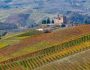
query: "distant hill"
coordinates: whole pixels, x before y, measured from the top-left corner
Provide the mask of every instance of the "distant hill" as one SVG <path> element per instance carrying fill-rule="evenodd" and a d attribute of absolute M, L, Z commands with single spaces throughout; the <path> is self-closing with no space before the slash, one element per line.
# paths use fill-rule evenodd
<path fill-rule="evenodd" d="M 13 8 L 22 8 L 20 7 L 24 8 L 28 7 L 40 9 L 45 11 L 46 9 L 47 11 L 53 9 L 58 10 L 56 9 L 61 10 L 67 10 L 68 12 L 68 10 L 72 11 L 76 11 L 74 10 L 79 11 L 89 12 L 90 10 L 89 11 L 90 4 L 89 6 L 90 1 L 88 0 L 74 0 L 76 1 L 72 0 L 24 0 L 20 1 L 16 0 L 2 0 L 0 1 L 1 5 L 0 3 L 0 8 L 6 9 L 10 8 L 8 9 Z"/>
<path fill-rule="evenodd" d="M 68 21 L 68 22 L 81 24 L 90 24 L 90 16 L 88 15 L 83 14 L 76 12 L 69 12 L 71 13 L 66 13 Z"/>
<path fill-rule="evenodd" d="M 16 25 L 19 27 L 23 27 L 28 24 L 26 23 L 28 19 L 28 16 L 29 18 L 30 14 L 15 14 L 13 15 L 12 15 L 8 17 L 7 18 L 5 21 L 5 23 L 8 23 Z"/>
<path fill-rule="evenodd" d="M 5 23 L 0 23 L 0 30 L 4 30 L 7 31 L 5 30 L 17 29 L 17 26 L 15 24 Z"/>
<path fill-rule="evenodd" d="M 90 4 L 89 6 L 90 1 L 88 0 L 74 0 L 76 1 L 72 0 L 24 0 L 20 1 L 16 0 L 1 0 L 0 3 L 0 21 L 2 22 L 6 22 L 15 23 L 16 25 L 19 24 L 19 26 L 23 26 L 28 25 L 25 27 L 31 27 L 31 26 L 35 24 L 33 23 L 38 23 L 42 20 L 41 19 L 47 16 L 51 16 L 52 15 L 53 17 L 53 14 L 61 14 L 66 16 L 70 16 L 70 18 L 68 20 L 71 22 L 78 23 L 82 23 L 87 22 L 85 23 L 90 23 L 90 21 L 88 17 L 89 15 L 90 17 L 90 8 L 89 10 Z M 26 19 L 26 17 L 27 13 L 28 15 Z M 23 21 L 20 20 L 24 19 L 23 20 Z M 15 21 L 14 19 L 15 17 Z"/>

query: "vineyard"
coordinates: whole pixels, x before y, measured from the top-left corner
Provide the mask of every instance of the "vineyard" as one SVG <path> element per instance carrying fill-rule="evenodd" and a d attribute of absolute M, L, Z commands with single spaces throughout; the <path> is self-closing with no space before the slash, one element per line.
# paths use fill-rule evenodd
<path fill-rule="evenodd" d="M 2 36 L 2 40 L 0 40 L 0 48 L 3 48 L 9 45 L 17 44 L 17 43 L 25 38 L 30 37 L 34 35 L 38 35 L 43 33 L 35 30 L 28 30 L 30 31 L 25 31 L 18 33 L 10 34 L 3 37 Z"/>
<path fill-rule="evenodd" d="M 68 42 L 58 45 L 52 47 L 42 50 L 35 54 L 32 55 L 34 56 L 21 60 L 15 61 L 14 59 L 6 61 L 7 62 L 2 62 L 2 63 L 1 67 L 0 65 L 1 69 L 6 69 L 4 70 L 11 69 L 12 70 L 13 69 L 19 66 L 19 67 L 23 69 L 23 70 L 28 69 L 32 70 L 43 65 L 56 60 L 60 59 L 73 54 L 83 51 L 90 48 L 90 40 L 89 42 L 90 38 L 90 35 L 86 35 L 88 36 L 84 36 L 75 40 Z"/>
<path fill-rule="evenodd" d="M 25 40 L 21 42 L 22 44 L 23 45 L 19 44 L 18 44 L 15 46 L 12 46 L 15 48 L 17 46 L 18 47 L 23 46 L 23 48 L 23 49 L 21 49 L 15 53 L 10 52 L 10 51 L 5 54 L 4 53 L 2 57 L 2 58 L 4 58 L 1 62 L 0 60 L 0 70 L 35 70 L 33 69 L 38 70 L 48 70 L 48 68 L 52 68 L 49 70 L 60 70 L 59 67 L 60 65 L 61 69 L 62 70 L 68 70 L 66 69 L 70 70 L 75 69 L 75 70 L 80 70 L 80 67 L 83 70 L 85 69 L 83 68 L 88 68 L 85 70 L 89 70 L 90 65 L 89 60 L 90 62 L 89 58 L 89 54 L 85 55 L 82 55 L 86 57 L 87 58 L 84 58 L 86 61 L 82 63 L 81 61 L 77 61 L 76 59 L 74 60 L 74 58 L 75 57 L 71 57 L 73 60 L 69 62 L 74 62 L 73 63 L 70 64 L 68 63 L 65 64 L 64 61 L 59 63 L 58 63 L 55 61 L 62 60 L 65 58 L 72 56 L 81 52 L 86 51 L 90 49 L 90 34 L 88 29 L 90 28 L 88 27 L 84 30 L 82 31 L 82 28 L 79 27 L 76 29 L 81 30 L 80 32 L 76 31 L 75 32 L 75 28 L 72 28 L 68 30 L 67 31 L 66 29 L 63 35 L 62 31 L 63 30 L 59 31 L 56 31 L 59 33 L 59 32 L 62 33 L 62 34 L 58 36 L 56 32 L 52 33 L 46 34 L 36 35 L 36 36 L 24 39 Z M 7 58 L 7 56 L 9 56 L 10 53 L 10 56 L 15 55 L 13 58 Z M 24 46 L 26 46 L 26 44 L 33 46 L 31 47 L 27 47 L 24 48 Z M 24 36 L 29 35 L 27 34 L 22 34 L 22 36 Z M 67 35 L 71 35 L 66 37 L 64 36 L 63 36 L 64 34 Z M 35 44 L 34 47 L 31 43 Z M 5 59 L 3 56 L 5 55 L 6 57 Z M 79 55 L 77 59 L 80 58 Z M 66 61 L 68 62 L 69 60 L 67 59 Z M 67 68 L 70 67 L 71 67 L 71 69 Z M 20 52 L 23 51 L 24 53 Z M 28 41 L 28 42 L 26 41 L 27 39 Z M 22 54 L 21 55 L 21 56 L 18 55 Z M 55 62 L 56 63 L 54 63 L 51 62 Z M 21 35 L 19 35 L 20 36 L 21 38 Z M 35 49 L 30 49 L 33 48 Z M 73 61 L 76 61 L 77 62 L 75 62 Z M 51 64 L 49 63 L 53 63 L 52 64 Z M 82 27 L 84 27 L 83 25 Z M 62 35 L 62 38 L 61 37 L 61 36 Z M 45 35 L 45 39 L 44 37 Z M 0 59 L 1 60 L 1 56 Z M 69 33 L 66 33 L 67 32 Z M 66 39 L 68 40 L 65 40 Z M 26 55 L 23 55 L 24 54 Z M 18 57 L 15 57 L 16 56 Z M 76 66 L 76 69 L 75 68 Z"/>
<path fill-rule="evenodd" d="M 58 60 L 56 61 L 43 66 L 40 68 L 34 69 L 37 70 L 90 70 L 90 55 L 89 57 L 90 53 L 90 48 L 89 50 L 78 53 L 79 54 L 72 55 L 68 57 L 64 58 L 60 60 Z"/>

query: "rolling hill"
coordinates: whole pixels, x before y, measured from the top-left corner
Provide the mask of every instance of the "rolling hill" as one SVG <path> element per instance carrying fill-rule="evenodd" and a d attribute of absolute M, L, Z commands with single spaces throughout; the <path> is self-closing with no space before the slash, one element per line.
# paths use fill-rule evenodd
<path fill-rule="evenodd" d="M 74 55 L 72 55 L 68 57 L 58 60 L 54 62 L 50 63 L 46 65 L 44 65 L 40 68 L 34 69 L 37 70 L 72 70 L 70 69 L 75 70 L 81 70 L 79 69 L 85 70 L 89 70 L 90 68 L 90 64 L 89 66 L 90 62 L 90 58 L 89 60 L 90 56 L 89 58 L 90 53 L 90 49 L 76 54 Z"/>
<path fill-rule="evenodd" d="M 1 70 L 4 69 L 6 70 L 7 69 L 15 70 L 15 68 L 22 70 L 32 70 L 37 68 L 40 67 L 42 68 L 42 66 L 50 63 L 57 60 L 62 60 L 62 58 L 67 58 L 67 56 L 71 56 L 73 58 L 71 55 L 73 55 L 77 53 L 79 53 L 83 51 L 87 51 L 85 50 L 90 49 L 90 25 L 79 25 L 81 26 L 67 28 L 63 29 L 59 29 L 51 33 L 41 33 L 37 34 L 36 31 L 32 31 L 36 33 L 28 32 L 27 32 L 24 34 L 17 35 L 9 37 L 1 41 L 1 42 L 3 41 L 7 41 L 9 42 L 12 38 L 13 40 L 17 39 L 21 39 L 20 41 L 14 44 L 8 44 L 10 45 L 4 46 L 4 47 L 0 49 L 0 66 Z M 12 42 L 14 43 L 16 41 Z"/>
<path fill-rule="evenodd" d="M 89 11 L 89 7 L 90 7 L 89 3 L 90 1 L 88 0 L 74 0 L 76 1 L 72 0 L 24 0 L 20 1 L 16 0 L 1 0 L 0 3 L 3 3 L 1 4 L 0 4 L 0 8 L 6 9 L 10 8 L 8 9 L 13 8 L 22 8 L 20 7 L 24 8 L 28 7 L 27 6 L 31 8 L 38 8 L 38 9 L 46 11 L 47 9 L 47 11 L 53 9 L 55 9 L 62 10 L 60 9 L 65 10 L 69 10 L 76 11 L 74 10 L 80 11 L 84 11 L 82 10 L 86 11 L 87 9 L 87 13 Z"/>
<path fill-rule="evenodd" d="M 90 1 L 89 0 L 75 0 L 75 1 L 74 0 L 22 0 L 22 1 L 18 1 L 18 0 L 2 0 L 0 1 L 0 22 L 12 22 L 16 24 L 21 23 L 23 25 L 23 23 L 25 23 L 24 25 L 28 23 L 28 24 L 33 22 L 31 22 L 31 19 L 33 19 L 35 23 L 36 22 L 36 23 L 39 23 L 37 21 L 39 21 L 40 19 L 43 18 L 43 16 L 42 15 L 44 15 L 44 17 L 47 17 L 45 15 L 51 14 L 52 13 L 52 14 L 56 14 L 57 15 L 59 12 L 60 14 L 67 15 L 67 16 L 71 16 L 65 13 L 71 12 L 72 13 L 72 12 L 81 13 L 81 15 L 79 19 L 81 19 L 81 20 L 76 20 L 74 19 L 76 21 L 78 21 L 79 24 L 82 20 L 81 18 L 84 18 L 84 16 L 82 16 L 82 15 L 85 15 L 85 16 L 89 15 L 90 16 L 90 12 L 89 12 L 90 10 L 89 8 L 90 6 L 89 3 L 90 3 Z M 31 19 L 29 19 L 28 20 L 26 19 L 27 20 L 19 21 L 24 18 L 25 15 L 22 16 L 22 18 L 19 16 L 20 14 L 30 14 L 30 15 L 33 15 L 30 17 Z M 35 17 L 39 17 L 39 18 L 35 18 Z M 34 18 L 32 18 L 32 16 L 34 17 Z M 18 19 L 15 19 L 17 17 Z M 31 13 L 31 11 L 33 12 Z M 13 19 L 15 19 L 15 21 Z M 26 21 L 28 22 L 26 23 Z M 78 14 L 75 17 L 77 16 Z M 32 10 L 30 11 L 30 10 Z M 37 15 L 37 14 L 39 14 Z M 40 18 L 40 17 L 42 17 Z M 18 20 L 18 19 L 20 19 Z M 53 15 L 52 15 L 53 16 Z M 38 19 L 38 20 L 37 20 Z M 18 22 L 17 22 L 18 21 Z M 90 23 L 90 22 L 89 23 Z"/>

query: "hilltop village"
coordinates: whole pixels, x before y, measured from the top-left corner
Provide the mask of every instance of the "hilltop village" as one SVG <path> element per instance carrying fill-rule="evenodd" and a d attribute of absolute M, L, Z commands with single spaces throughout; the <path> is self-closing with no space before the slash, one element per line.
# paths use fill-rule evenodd
<path fill-rule="evenodd" d="M 52 18 L 48 17 L 42 20 L 40 25 L 39 26 L 36 30 L 48 32 L 52 32 L 51 31 L 56 29 L 59 28 L 63 28 L 75 26 L 79 26 L 81 24 L 69 23 L 68 24 L 67 20 L 66 16 L 60 16 L 59 14 L 57 15 L 56 16 Z"/>

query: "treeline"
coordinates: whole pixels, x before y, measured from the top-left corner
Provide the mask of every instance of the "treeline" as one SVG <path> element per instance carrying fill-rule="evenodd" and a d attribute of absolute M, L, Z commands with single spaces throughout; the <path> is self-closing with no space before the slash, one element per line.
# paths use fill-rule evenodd
<path fill-rule="evenodd" d="M 42 20 L 42 24 L 50 24 L 50 23 L 54 24 L 54 19 L 50 19 L 49 17 L 47 18 Z"/>

